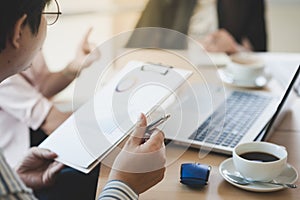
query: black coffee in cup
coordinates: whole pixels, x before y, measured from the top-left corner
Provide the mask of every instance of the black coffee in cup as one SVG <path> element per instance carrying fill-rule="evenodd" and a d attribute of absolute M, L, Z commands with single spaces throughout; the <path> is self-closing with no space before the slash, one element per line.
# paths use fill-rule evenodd
<path fill-rule="evenodd" d="M 287 164 L 287 152 L 285 147 L 275 144 L 268 142 L 250 142 L 246 143 L 242 143 L 236 146 L 233 151 L 233 161 L 235 169 L 243 176 L 250 179 L 260 181 L 268 181 L 272 180 L 280 175 L 285 168 Z"/>
<path fill-rule="evenodd" d="M 279 158 L 274 155 L 268 153 L 262 152 L 245 152 L 247 153 L 243 153 L 239 155 L 241 157 L 247 160 L 253 161 L 264 162 L 271 162 L 279 160 Z"/>

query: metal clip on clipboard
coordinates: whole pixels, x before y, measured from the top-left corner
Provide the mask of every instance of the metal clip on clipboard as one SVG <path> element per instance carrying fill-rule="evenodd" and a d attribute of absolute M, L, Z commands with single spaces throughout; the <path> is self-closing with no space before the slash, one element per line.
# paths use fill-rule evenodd
<path fill-rule="evenodd" d="M 148 63 L 141 66 L 141 71 L 150 71 L 154 72 L 159 73 L 162 75 L 168 75 L 166 74 L 170 71 L 168 70 L 174 67 L 170 66 L 169 66 L 158 63 Z"/>

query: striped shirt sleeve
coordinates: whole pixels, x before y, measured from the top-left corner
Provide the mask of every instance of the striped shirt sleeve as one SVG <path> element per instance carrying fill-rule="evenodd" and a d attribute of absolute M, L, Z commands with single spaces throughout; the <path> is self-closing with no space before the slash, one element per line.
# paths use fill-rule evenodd
<path fill-rule="evenodd" d="M 0 200 L 4 199 L 7 200 L 13 199 L 30 200 L 36 200 L 36 199 L 33 194 L 31 189 L 27 188 L 14 171 L 10 168 L 2 154 L 1 149 L 0 152 Z"/>
<path fill-rule="evenodd" d="M 98 200 L 137 200 L 138 198 L 138 196 L 128 185 L 121 181 L 117 180 L 111 180 L 106 184 L 98 198 Z"/>

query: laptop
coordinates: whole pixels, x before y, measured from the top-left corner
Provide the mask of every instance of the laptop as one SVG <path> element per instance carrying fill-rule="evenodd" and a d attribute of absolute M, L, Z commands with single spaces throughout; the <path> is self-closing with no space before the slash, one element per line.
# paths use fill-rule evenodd
<path fill-rule="evenodd" d="M 293 87 L 299 75 L 300 69 L 300 65 L 293 76 L 287 88 L 283 89 L 279 95 L 264 91 L 260 91 L 237 89 L 229 89 L 226 93 L 226 98 L 219 103 L 209 114 L 203 115 L 193 102 L 185 99 L 179 109 L 179 105 L 166 106 L 165 111 L 170 113 L 171 117 L 162 129 L 164 131 L 166 138 L 177 144 L 198 148 L 205 151 L 214 152 L 231 155 L 234 147 L 240 143 L 255 141 L 260 141 L 267 140 L 284 116 L 288 109 L 289 103 L 293 95 Z M 206 97 L 204 94 L 199 94 L 200 96 L 197 101 Z M 201 91 L 201 88 L 194 87 L 193 91 Z M 200 104 L 205 104 L 206 100 L 197 103 Z M 203 105 L 203 109 L 209 105 Z"/>

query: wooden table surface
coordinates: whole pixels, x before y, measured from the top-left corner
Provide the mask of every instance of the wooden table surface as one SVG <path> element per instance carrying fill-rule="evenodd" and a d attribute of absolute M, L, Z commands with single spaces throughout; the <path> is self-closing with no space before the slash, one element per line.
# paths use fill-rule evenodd
<path fill-rule="evenodd" d="M 166 146 L 167 152 L 167 168 L 163 181 L 141 195 L 140 194 L 140 199 L 212 199 L 216 200 L 219 199 L 241 199 L 245 200 L 250 199 L 270 199 L 274 200 L 289 199 L 299 199 L 300 195 L 300 188 L 294 189 L 284 189 L 276 192 L 260 193 L 246 191 L 238 188 L 226 182 L 219 173 L 219 164 L 230 156 L 221 155 L 221 154 L 210 153 L 202 158 L 198 149 L 187 148 L 174 144 L 169 144 Z M 208 183 L 203 189 L 192 189 L 180 183 L 180 167 L 182 163 L 187 163 L 189 162 L 197 162 L 210 165 L 212 168 Z M 275 131 L 269 141 L 286 146 L 288 153 L 288 163 L 295 167 L 295 168 L 299 173 L 300 167 L 300 158 L 299 154 L 300 138 L 300 132 L 290 131 Z M 110 168 L 102 164 L 97 194 L 99 193 L 106 181 Z M 300 183 L 299 178 L 296 183 L 299 187 Z"/>
<path fill-rule="evenodd" d="M 238 188 L 225 181 L 219 172 L 219 166 L 221 162 L 230 157 L 225 155 L 210 152 L 210 153 L 203 152 L 199 154 L 199 149 L 188 148 L 174 144 L 172 142 L 166 145 L 167 155 L 167 166 L 164 179 L 158 184 L 144 193 L 140 195 L 140 199 L 168 199 L 173 200 L 180 199 L 209 199 L 216 200 L 220 199 L 224 200 L 229 199 L 241 199 L 245 200 L 252 199 L 270 199 L 274 200 L 291 199 L 300 199 L 300 182 L 298 178 L 296 183 L 299 187 L 296 189 L 285 189 L 274 192 L 261 193 L 246 191 Z M 286 147 L 288 152 L 288 163 L 292 165 L 299 173 L 300 169 L 300 158 L 299 154 L 300 140 L 300 130 L 299 126 L 300 116 L 297 112 L 300 113 L 296 108 L 300 106 L 300 98 L 297 98 L 294 106 L 292 106 L 292 111 L 284 120 L 281 126 L 277 128 L 270 138 L 269 141 Z M 197 162 L 209 165 L 212 167 L 208 183 L 203 189 L 192 189 L 180 183 L 180 167 L 182 163 L 191 163 Z M 106 181 L 110 169 L 102 163 L 99 180 L 97 194 L 100 192 Z M 172 59 L 172 64 L 182 66 L 186 64 L 182 60 L 177 62 L 176 60 Z M 148 54 L 142 54 L 147 55 L 142 58 L 147 60 Z M 166 58 L 162 58 L 163 61 Z"/>

